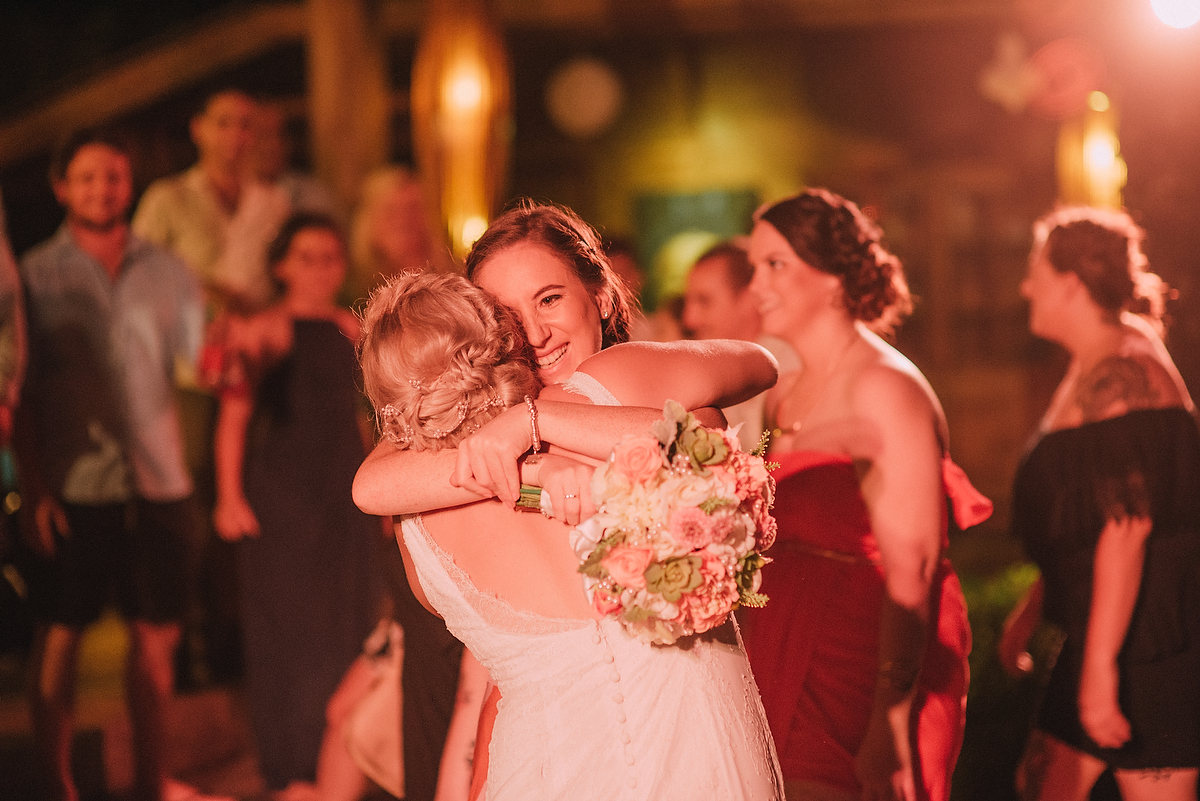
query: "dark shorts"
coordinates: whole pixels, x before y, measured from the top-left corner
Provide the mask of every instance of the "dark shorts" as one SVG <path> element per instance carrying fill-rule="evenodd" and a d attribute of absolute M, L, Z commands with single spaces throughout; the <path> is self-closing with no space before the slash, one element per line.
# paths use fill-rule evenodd
<path fill-rule="evenodd" d="M 1087 735 L 1081 723 L 1077 697 L 1083 658 L 1082 649 L 1069 642 L 1063 649 L 1053 669 L 1038 716 L 1038 728 L 1079 750 L 1092 755 L 1118 770 L 1192 768 L 1200 766 L 1200 667 L 1200 648 L 1193 646 L 1179 653 L 1146 663 L 1134 664 L 1121 663 L 1119 667 L 1120 682 L 1119 701 L 1122 712 L 1130 722 L 1133 738 L 1120 749 L 1103 749 Z"/>
<path fill-rule="evenodd" d="M 179 501 L 155 502 L 141 499 L 124 504 L 97 506 L 63 504 L 71 536 L 57 537 L 55 558 L 39 563 L 29 578 L 30 601 L 35 618 L 44 622 L 80 627 L 96 622 L 106 604 L 112 601 L 126 619 L 159 623 L 178 622 L 183 616 L 186 600 L 186 559 L 197 512 L 192 496 Z"/>

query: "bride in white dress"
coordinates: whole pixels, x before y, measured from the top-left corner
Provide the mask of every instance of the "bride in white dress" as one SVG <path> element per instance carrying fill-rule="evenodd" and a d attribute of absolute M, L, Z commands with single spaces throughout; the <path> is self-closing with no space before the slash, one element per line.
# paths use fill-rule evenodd
<path fill-rule="evenodd" d="M 587 599 L 564 524 L 492 499 L 402 519 L 400 543 L 413 588 L 483 664 L 503 695 L 490 742 L 485 799 L 782 799 L 782 781 L 756 687 L 732 621 L 679 646 L 652 646 L 629 636 L 618 622 L 598 615 Z M 455 275 L 402 276 L 376 293 L 367 308 L 362 353 L 365 387 L 380 417 L 382 431 L 398 448 L 447 449 L 508 407 L 523 408 L 525 397 L 537 395 L 537 379 L 519 325 L 485 293 Z M 614 403 L 603 386 L 607 377 L 638 372 L 672 392 L 689 393 L 687 376 L 716 369 L 731 391 L 753 394 L 774 380 L 772 360 L 751 343 L 729 343 L 702 347 L 618 345 L 589 358 L 563 387 L 546 390 L 582 402 Z M 588 471 L 563 456 L 543 456 L 535 469 L 541 482 L 570 486 Z M 659 360 L 670 354 L 670 370 Z"/>

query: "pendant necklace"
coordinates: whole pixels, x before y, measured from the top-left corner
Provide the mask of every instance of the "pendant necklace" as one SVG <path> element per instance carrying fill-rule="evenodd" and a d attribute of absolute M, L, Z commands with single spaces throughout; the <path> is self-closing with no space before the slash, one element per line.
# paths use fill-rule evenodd
<path fill-rule="evenodd" d="M 856 342 L 860 338 L 856 327 L 851 338 L 838 356 L 831 364 L 825 375 L 821 385 L 813 400 L 804 413 L 786 429 L 778 426 L 772 430 L 772 437 L 779 437 L 785 434 L 793 434 L 799 432 L 808 419 L 819 405 L 831 381 L 834 374 Z"/>

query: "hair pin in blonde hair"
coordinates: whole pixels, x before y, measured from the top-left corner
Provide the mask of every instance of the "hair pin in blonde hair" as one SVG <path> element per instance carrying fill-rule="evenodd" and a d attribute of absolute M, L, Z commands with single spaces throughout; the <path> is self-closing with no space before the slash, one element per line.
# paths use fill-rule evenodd
<path fill-rule="evenodd" d="M 401 412 L 393 404 L 388 404 L 379 410 L 380 429 L 384 436 L 396 445 L 402 446 L 411 444 L 414 440 L 415 432 L 405 421 Z M 453 425 L 446 429 L 429 429 L 422 432 L 426 436 L 433 439 L 443 439 L 461 427 L 467 418 L 469 407 L 468 398 L 463 398 L 456 404 L 457 418 Z M 494 392 L 490 390 L 488 400 L 477 410 L 476 415 L 491 408 L 505 406 L 504 402 Z M 476 424 L 470 427 L 470 434 L 479 429 L 482 424 Z"/>
<path fill-rule="evenodd" d="M 381 431 L 387 439 L 397 445 L 406 445 L 412 442 L 413 434 L 412 430 L 403 419 L 399 410 L 390 403 L 379 410 L 378 416 Z"/>

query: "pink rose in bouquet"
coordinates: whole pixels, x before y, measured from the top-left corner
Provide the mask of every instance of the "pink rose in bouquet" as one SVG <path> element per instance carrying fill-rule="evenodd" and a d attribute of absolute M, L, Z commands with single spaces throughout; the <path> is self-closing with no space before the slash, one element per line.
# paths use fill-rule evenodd
<path fill-rule="evenodd" d="M 633 483 L 644 483 L 656 474 L 664 466 L 661 448 L 656 438 L 646 436 L 628 438 L 616 446 L 613 453 L 613 463 L 615 468 Z"/>
<path fill-rule="evenodd" d="M 768 549 L 774 544 L 777 534 L 777 521 L 769 512 L 769 508 L 764 503 L 761 509 L 755 511 L 760 513 L 755 515 L 756 525 L 756 547 L 760 552 Z"/>
<path fill-rule="evenodd" d="M 683 603 L 694 625 L 698 631 L 706 630 L 722 623 L 731 606 L 736 606 L 739 596 L 737 587 L 730 577 L 721 558 L 710 551 L 702 551 L 700 555 L 702 559 L 701 573 L 705 579 L 701 586 L 684 598 Z"/>
<path fill-rule="evenodd" d="M 654 551 L 649 547 L 617 546 L 608 551 L 605 557 L 599 563 L 606 569 L 613 580 L 622 586 L 632 588 L 645 588 L 645 570 L 654 559 Z"/>
<path fill-rule="evenodd" d="M 599 589 L 593 593 L 593 606 L 599 614 L 606 616 L 611 614 L 620 610 L 622 606 L 619 595 L 614 595 L 602 589 Z"/>

